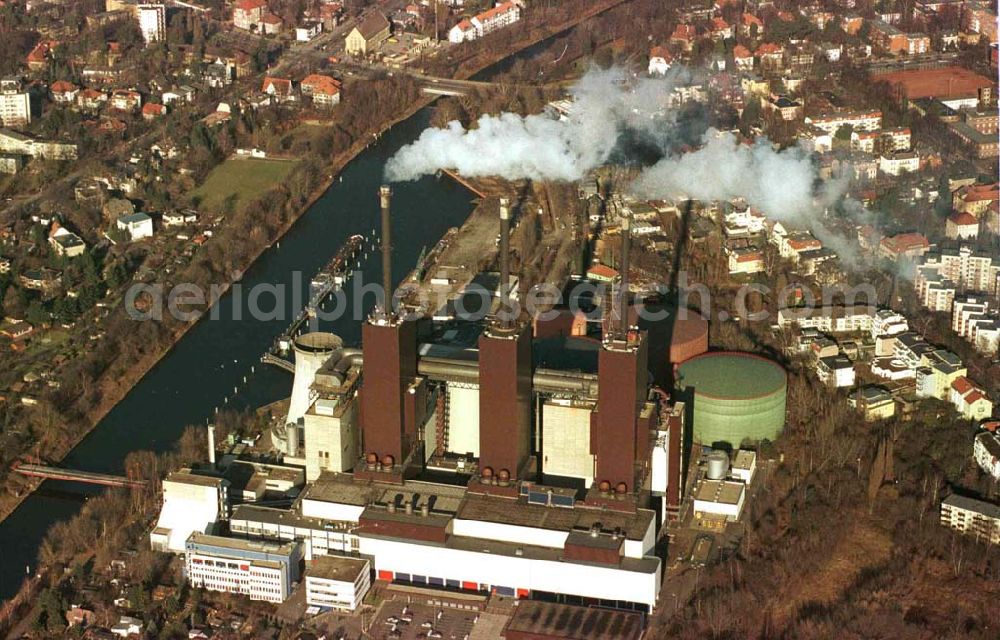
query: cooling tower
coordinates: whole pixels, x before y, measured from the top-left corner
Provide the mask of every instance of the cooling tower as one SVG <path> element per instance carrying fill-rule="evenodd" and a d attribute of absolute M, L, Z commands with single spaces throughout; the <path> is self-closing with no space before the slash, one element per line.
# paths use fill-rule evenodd
<path fill-rule="evenodd" d="M 310 401 L 310 387 L 313 383 L 317 372 L 327 360 L 336 354 L 342 347 L 343 343 L 342 339 L 333 333 L 323 332 L 312 332 L 297 337 L 293 342 L 295 366 L 294 381 L 286 423 L 297 424 L 309 409 Z"/>

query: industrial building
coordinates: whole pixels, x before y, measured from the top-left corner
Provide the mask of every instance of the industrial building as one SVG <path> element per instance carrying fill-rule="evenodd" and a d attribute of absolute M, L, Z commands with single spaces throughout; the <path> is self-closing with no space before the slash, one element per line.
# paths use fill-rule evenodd
<path fill-rule="evenodd" d="M 185 556 L 185 576 L 192 586 L 211 590 L 247 595 L 250 599 L 281 603 L 290 596 L 294 582 L 298 581 L 301 573 L 301 545 L 297 542 L 278 544 L 256 541 L 248 541 L 194 532 L 186 541 Z"/>
<path fill-rule="evenodd" d="M 366 560 L 346 557 L 325 556 L 314 559 L 308 566 L 305 577 L 306 601 L 308 605 L 319 607 L 324 610 L 354 611 L 359 607 L 371 584 L 371 575 L 370 563 Z"/>
<path fill-rule="evenodd" d="M 271 440 L 285 464 L 304 469 L 305 487 L 288 509 L 244 502 L 229 517 L 230 534 L 247 544 L 297 545 L 289 554 L 311 565 L 305 579 L 313 606 L 351 609 L 367 589 L 358 562 L 369 563 L 372 578 L 409 586 L 594 605 L 649 613 L 657 604 L 663 568 L 654 548 L 661 525 L 679 512 L 683 491 L 685 430 L 694 414 L 695 437 L 720 433 L 738 444 L 746 437 L 773 438 L 784 425 L 785 372 L 775 363 L 747 354 L 708 354 L 708 322 L 695 313 L 640 314 L 654 303 L 627 295 L 632 217 L 623 215 L 621 273 L 595 304 L 600 313 L 569 332 L 561 310 L 553 323 L 528 322 L 522 315 L 505 313 L 515 302 L 509 259 L 511 205 L 501 198 L 497 288 L 485 321 L 415 319 L 380 299 L 362 328 L 362 348 L 349 348 L 334 334 L 314 331 L 289 339 L 295 377 L 287 414 L 272 427 Z M 695 489 L 704 511 L 725 521 L 738 518 L 757 463 L 753 452 L 740 452 L 731 479 L 711 476 Z M 391 296 L 391 190 L 381 188 L 383 288 Z M 218 472 L 245 498 L 261 500 L 229 471 Z M 709 384 L 714 372 L 744 394 L 734 402 L 723 383 Z M 696 395 L 670 394 L 675 374 Z M 189 557 L 192 539 L 204 535 L 199 524 L 186 538 Z M 338 568 L 349 565 L 349 581 Z"/>

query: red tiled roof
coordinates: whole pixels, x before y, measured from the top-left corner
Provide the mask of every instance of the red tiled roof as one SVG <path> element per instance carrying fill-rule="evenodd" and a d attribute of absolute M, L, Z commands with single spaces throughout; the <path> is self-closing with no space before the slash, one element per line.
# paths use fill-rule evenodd
<path fill-rule="evenodd" d="M 273 85 L 276 94 L 288 95 L 291 91 L 291 81 L 287 79 L 281 78 L 265 77 L 262 84 L 261 92 L 266 92 L 269 86 Z"/>
<path fill-rule="evenodd" d="M 600 264 L 591 267 L 588 271 L 588 275 L 595 276 L 601 278 L 611 279 L 615 278 L 619 275 L 618 271 L 606 265 Z"/>
<path fill-rule="evenodd" d="M 992 184 L 981 184 L 967 185 L 960 190 L 959 197 L 966 202 L 971 202 L 987 200 L 995 200 L 1000 199 L 1000 183 L 994 183 Z"/>
<path fill-rule="evenodd" d="M 236 3 L 234 8 L 241 11 L 247 12 L 262 8 L 266 6 L 265 0 L 241 0 Z"/>
<path fill-rule="evenodd" d="M 949 216 L 949 221 L 958 226 L 978 226 L 978 221 L 975 216 L 967 212 L 957 212 Z"/>
<path fill-rule="evenodd" d="M 751 58 L 752 56 L 751 52 L 747 48 L 742 45 L 736 45 L 733 50 L 734 59 Z"/>
<path fill-rule="evenodd" d="M 968 378 L 962 376 L 955 379 L 952 384 L 951 387 L 963 397 L 971 391 L 975 389 L 975 387 Z"/>
<path fill-rule="evenodd" d="M 906 233 L 891 237 L 883 238 L 881 244 L 886 248 L 896 253 L 901 253 L 913 248 L 929 248 L 929 240 L 922 234 L 914 232 L 915 233 Z"/>
<path fill-rule="evenodd" d="M 656 46 L 651 49 L 650 54 L 650 58 L 661 58 L 667 62 L 671 62 L 673 60 L 673 56 L 670 53 L 665 47 L 661 46 Z"/>
<path fill-rule="evenodd" d="M 721 31 L 729 29 L 730 25 L 721 17 L 716 17 L 711 20 L 712 29 L 715 31 Z"/>
<path fill-rule="evenodd" d="M 750 13 L 743 13 L 741 17 L 742 23 L 747 26 L 757 25 L 758 27 L 763 28 L 763 22 L 756 16 Z"/>
<path fill-rule="evenodd" d="M 972 392 L 965 396 L 964 395 L 964 400 L 967 404 L 971 405 L 980 400 L 985 399 L 985 395 L 978 389 L 973 389 Z"/>
<path fill-rule="evenodd" d="M 75 85 L 67 81 L 63 80 L 58 80 L 52 84 L 50 88 L 53 93 L 66 93 L 74 91 L 78 88 Z"/>
<path fill-rule="evenodd" d="M 27 62 L 43 62 L 47 59 L 51 49 L 51 43 L 47 41 L 40 41 L 27 56 Z"/>
<path fill-rule="evenodd" d="M 319 74 L 311 74 L 302 80 L 301 86 L 306 87 L 310 87 L 314 93 L 320 93 L 328 95 L 334 95 L 340 92 L 341 82 L 330 76 Z"/>
<path fill-rule="evenodd" d="M 772 43 L 763 43 L 758 46 L 755 53 L 758 55 L 778 54 L 783 52 L 783 48 L 779 45 Z"/>
<path fill-rule="evenodd" d="M 479 14 L 476 17 L 482 22 L 496 15 L 509 12 L 515 8 L 513 2 L 505 2 Z"/>
<path fill-rule="evenodd" d="M 166 112 L 164 105 L 155 103 L 147 103 L 142 107 L 142 111 L 143 115 L 147 115 L 156 116 L 162 115 Z"/>
<path fill-rule="evenodd" d="M 671 36 L 671 39 L 686 40 L 690 40 L 694 38 L 696 34 L 695 29 L 692 25 L 684 24 L 678 24 Z"/>

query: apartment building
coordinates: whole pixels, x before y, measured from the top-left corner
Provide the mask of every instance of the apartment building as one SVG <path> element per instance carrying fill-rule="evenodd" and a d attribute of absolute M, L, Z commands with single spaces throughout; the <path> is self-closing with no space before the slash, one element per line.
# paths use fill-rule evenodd
<path fill-rule="evenodd" d="M 23 126 L 31 123 L 31 103 L 29 94 L 22 90 L 21 81 L 16 78 L 5 78 L 0 81 L 0 126 L 8 127 L 13 126 Z"/>
<path fill-rule="evenodd" d="M 1000 506 L 979 500 L 953 494 L 941 502 L 941 524 L 962 533 L 974 536 L 978 539 L 994 544 L 1000 543 Z"/>

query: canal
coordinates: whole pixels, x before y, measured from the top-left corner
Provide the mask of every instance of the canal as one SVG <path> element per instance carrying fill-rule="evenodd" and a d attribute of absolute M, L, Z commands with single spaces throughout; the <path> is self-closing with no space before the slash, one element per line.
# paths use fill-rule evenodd
<path fill-rule="evenodd" d="M 373 235 L 379 217 L 377 192 L 385 163 L 398 148 L 414 140 L 429 123 L 431 111 L 426 108 L 386 133 L 345 168 L 340 179 L 300 218 L 279 243 L 265 252 L 244 275 L 239 288 L 235 287 L 218 302 L 218 319 L 203 319 L 152 369 L 65 460 L 66 467 L 99 472 L 121 472 L 126 454 L 138 450 L 167 451 L 176 443 L 186 425 L 205 424 L 217 408 L 254 408 L 287 396 L 292 388 L 290 375 L 259 363 L 260 356 L 291 321 L 294 286 L 306 300 L 309 281 L 351 234 Z M 394 185 L 394 278 L 397 283 L 412 269 L 423 247 L 431 248 L 450 227 L 461 225 L 472 211 L 471 194 L 447 178 L 426 177 L 418 181 Z M 48 480 L 0 525 L 0 597 L 7 599 L 18 590 L 28 566 L 34 571 L 40 541 L 52 524 L 72 517 L 82 507 L 79 491 L 95 491 Z M 263 320 L 251 317 L 248 290 L 260 284 L 282 285 L 286 293 L 283 317 Z M 348 302 L 346 314 L 321 326 L 342 336 L 349 345 L 360 342 L 359 315 Z M 355 277 L 367 282 L 380 282 L 381 266 L 376 250 L 368 253 Z M 275 307 L 273 294 L 263 294 L 257 303 L 265 312 Z M 364 309 L 372 306 L 373 296 L 364 297 Z"/>

